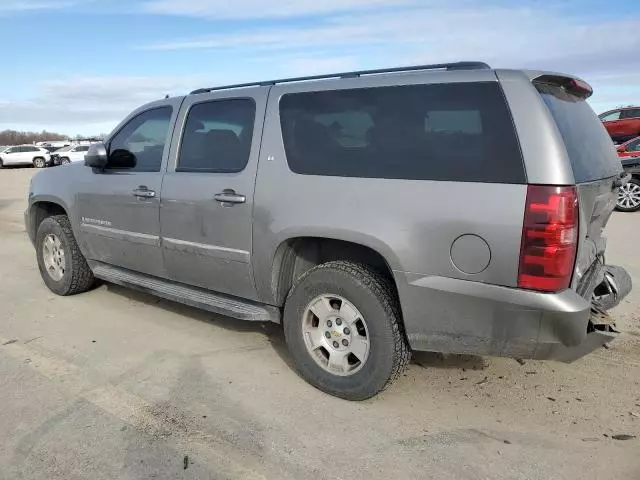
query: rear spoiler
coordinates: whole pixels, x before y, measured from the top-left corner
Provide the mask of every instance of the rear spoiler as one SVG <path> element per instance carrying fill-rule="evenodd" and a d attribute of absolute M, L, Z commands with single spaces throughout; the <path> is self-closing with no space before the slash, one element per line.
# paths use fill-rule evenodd
<path fill-rule="evenodd" d="M 593 93 L 593 88 L 586 82 L 578 78 L 565 76 L 557 74 L 543 74 L 532 79 L 533 84 L 544 84 L 562 87 L 567 92 L 575 96 L 585 99 L 589 98 Z"/>

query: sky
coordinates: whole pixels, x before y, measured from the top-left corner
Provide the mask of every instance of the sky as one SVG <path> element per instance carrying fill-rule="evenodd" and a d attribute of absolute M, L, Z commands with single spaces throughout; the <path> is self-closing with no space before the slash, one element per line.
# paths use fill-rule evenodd
<path fill-rule="evenodd" d="M 0 78 L 0 128 L 39 131 L 44 129 L 71 135 L 90 135 L 110 132 L 130 111 L 142 104 L 169 95 L 185 94 L 198 87 L 340 71 L 465 60 L 484 61 L 497 68 L 523 68 L 546 69 L 577 74 L 589 82 L 596 91 L 590 101 L 597 113 L 616 106 L 640 103 L 640 0 L 559 0 L 295 0 L 0 0 L 0 58 L 3 66 Z"/>

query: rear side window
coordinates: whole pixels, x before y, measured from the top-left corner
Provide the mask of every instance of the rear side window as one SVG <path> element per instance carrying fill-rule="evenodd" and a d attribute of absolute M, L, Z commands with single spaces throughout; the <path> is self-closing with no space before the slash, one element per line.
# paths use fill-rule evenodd
<path fill-rule="evenodd" d="M 281 126 L 288 164 L 293 172 L 301 174 L 352 177 L 506 183 L 526 183 L 522 158 L 510 113 L 499 85 L 494 82 L 481 82 L 368 88 L 285 94 L 280 101 Z"/>
<path fill-rule="evenodd" d="M 640 117 L 640 109 L 627 109 L 622 111 L 621 116 L 622 119 L 632 118 L 636 118 Z"/>
<path fill-rule="evenodd" d="M 562 87 L 545 84 L 535 84 L 555 121 L 564 142 L 572 166 L 575 182 L 582 183 L 614 176 L 621 171 L 621 165 L 610 137 L 599 119 L 585 100 L 567 93 Z"/>

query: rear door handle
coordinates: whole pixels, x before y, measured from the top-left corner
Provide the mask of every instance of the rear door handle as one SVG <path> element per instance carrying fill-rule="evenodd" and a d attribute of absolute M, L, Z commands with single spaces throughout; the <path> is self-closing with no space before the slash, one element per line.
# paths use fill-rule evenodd
<path fill-rule="evenodd" d="M 240 204 L 246 202 L 246 195 L 237 194 L 234 190 L 226 189 L 222 192 L 214 195 L 214 199 L 219 202 L 223 204 Z"/>
<path fill-rule="evenodd" d="M 152 190 L 149 190 L 148 187 L 144 186 L 139 186 L 138 188 L 133 190 L 133 195 L 139 198 L 154 198 L 156 194 L 156 192 Z"/>

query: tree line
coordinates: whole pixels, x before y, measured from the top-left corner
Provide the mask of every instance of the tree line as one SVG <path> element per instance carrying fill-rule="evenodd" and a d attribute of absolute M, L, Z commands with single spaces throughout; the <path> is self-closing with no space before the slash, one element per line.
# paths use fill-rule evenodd
<path fill-rule="evenodd" d="M 8 145 L 32 144 L 35 142 L 39 142 L 51 140 L 61 141 L 70 138 L 66 135 L 50 132 L 44 130 L 41 132 L 29 132 L 10 130 L 0 131 L 0 145 L 6 146 Z"/>
<path fill-rule="evenodd" d="M 44 130 L 41 132 L 29 132 L 10 130 L 0 131 L 0 146 L 31 144 L 38 142 L 53 141 L 57 141 L 78 140 L 87 138 L 86 136 L 78 135 L 71 137 L 67 135 L 51 132 Z M 90 138 L 104 138 L 107 134 L 99 134 Z"/>

